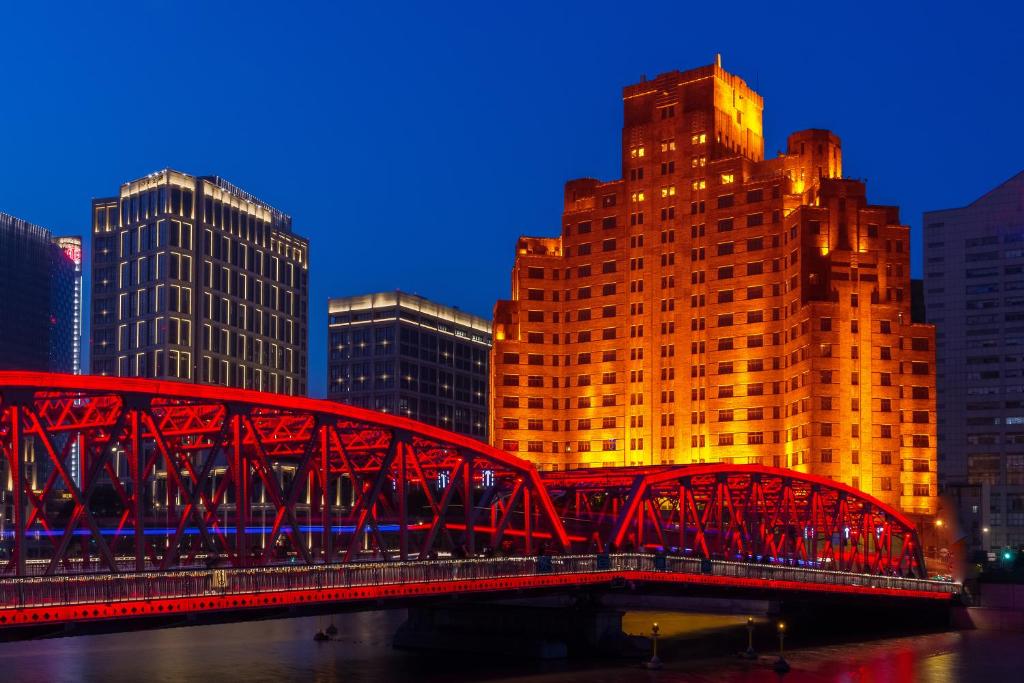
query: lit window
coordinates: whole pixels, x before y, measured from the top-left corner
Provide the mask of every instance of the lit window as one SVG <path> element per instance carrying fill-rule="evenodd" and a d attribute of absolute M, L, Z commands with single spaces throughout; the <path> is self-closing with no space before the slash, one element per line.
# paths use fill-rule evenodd
<path fill-rule="evenodd" d="M 663 197 L 676 196 L 676 190 L 675 186 L 667 186 L 661 188 L 661 196 Z"/>
<path fill-rule="evenodd" d="M 631 193 L 631 198 L 633 202 L 643 202 L 645 199 L 645 192 L 641 191 Z"/>
<path fill-rule="evenodd" d="M 692 144 L 702 144 L 706 143 L 706 133 L 692 134 L 691 141 Z"/>
<path fill-rule="evenodd" d="M 732 184 L 735 180 L 734 174 L 730 173 L 728 174 L 721 174 L 721 180 L 722 184 Z"/>
<path fill-rule="evenodd" d="M 642 147 L 635 147 L 630 150 L 630 154 L 631 158 L 641 158 L 645 156 L 645 148 L 641 146 Z"/>
<path fill-rule="evenodd" d="M 706 188 L 706 179 L 696 179 L 692 181 L 692 190 L 701 190 Z"/>

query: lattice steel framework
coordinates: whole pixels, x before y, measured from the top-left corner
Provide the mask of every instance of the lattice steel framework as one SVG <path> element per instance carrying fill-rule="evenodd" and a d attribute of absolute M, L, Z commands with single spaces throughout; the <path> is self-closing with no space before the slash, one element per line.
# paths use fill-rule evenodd
<path fill-rule="evenodd" d="M 837 482 L 814 475 L 754 465 L 715 464 L 704 465 L 586 470 L 545 474 L 545 482 L 556 508 L 571 534 L 587 538 L 600 551 L 606 539 L 618 548 L 664 549 L 702 557 L 764 562 L 794 562 L 809 566 L 856 573 L 896 573 L 924 577 L 924 560 L 914 523 L 904 515 L 867 494 Z"/>
<path fill-rule="evenodd" d="M 345 562 L 374 558 L 424 559 L 443 552 L 472 556 L 487 546 L 515 555 L 550 550 L 664 549 L 709 558 L 798 563 L 846 572 L 925 575 L 923 557 L 914 524 L 900 512 L 859 491 L 830 480 L 790 470 L 732 464 L 581 470 L 539 475 L 530 464 L 469 438 L 402 418 L 324 401 L 172 382 L 38 373 L 0 372 L 0 460 L 7 470 L 0 530 L 0 563 L 6 576 L 213 566 L 253 567 L 284 563 L 310 564 Z M 74 445 L 80 454 L 78 472 L 68 471 Z"/>
<path fill-rule="evenodd" d="M 519 554 L 536 552 L 543 545 L 566 551 L 571 544 L 532 465 L 472 439 L 406 419 L 324 401 L 163 381 L 15 372 L 0 373 L 0 452 L 11 482 L 7 495 L 11 519 L 0 534 L 3 574 L 18 576 L 93 571 L 164 569 L 217 563 L 240 567 L 282 563 L 349 562 L 386 553 L 400 559 L 427 558 L 440 551 L 472 555 L 486 545 Z M 70 472 L 69 454 L 77 442 L 80 471 Z"/>

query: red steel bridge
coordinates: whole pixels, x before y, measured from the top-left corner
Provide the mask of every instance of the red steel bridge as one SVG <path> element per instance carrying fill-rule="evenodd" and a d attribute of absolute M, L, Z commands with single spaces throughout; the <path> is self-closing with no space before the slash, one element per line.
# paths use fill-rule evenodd
<path fill-rule="evenodd" d="M 616 580 L 730 588 L 948 601 L 959 591 L 956 584 L 928 580 L 916 528 L 905 515 L 864 493 L 830 480 L 789 470 L 727 464 L 581 470 L 540 474 L 531 464 L 475 440 L 411 420 L 325 401 L 163 381 L 0 371 L 0 463 L 4 482 L 0 528 L 0 627 L 294 605 L 593 586 Z"/>

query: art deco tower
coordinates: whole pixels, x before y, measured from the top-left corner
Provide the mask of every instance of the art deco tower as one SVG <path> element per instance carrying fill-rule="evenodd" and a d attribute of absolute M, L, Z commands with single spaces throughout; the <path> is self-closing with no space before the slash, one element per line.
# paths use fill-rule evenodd
<path fill-rule="evenodd" d="M 932 513 L 936 494 L 934 327 L 911 322 L 909 228 L 899 222 L 898 208 L 869 204 L 863 182 L 843 178 L 840 138 L 825 129 L 790 134 L 786 152 L 764 160 L 761 96 L 717 63 L 685 72 L 670 72 L 625 88 L 621 179 L 607 182 L 586 178 L 566 183 L 561 237 L 523 237 L 518 241 L 510 300 L 495 305 L 492 374 L 492 443 L 549 469 L 704 462 L 758 463 L 816 473 L 854 486 L 913 513 Z"/>

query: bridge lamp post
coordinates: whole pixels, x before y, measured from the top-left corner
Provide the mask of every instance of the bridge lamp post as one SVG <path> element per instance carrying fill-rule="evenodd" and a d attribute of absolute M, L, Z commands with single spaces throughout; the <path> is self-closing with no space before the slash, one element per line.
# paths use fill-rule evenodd
<path fill-rule="evenodd" d="M 746 625 L 748 636 L 748 646 L 743 656 L 747 659 L 753 660 L 758 658 L 753 646 L 754 621 L 753 617 L 748 617 Z"/>
<path fill-rule="evenodd" d="M 779 656 L 773 667 L 776 672 L 782 674 L 786 673 L 790 670 L 790 666 L 784 657 L 784 649 L 785 623 L 780 621 L 777 626 L 779 641 Z"/>
<path fill-rule="evenodd" d="M 657 654 L 657 646 L 660 629 L 656 621 L 652 626 L 651 632 L 652 636 L 652 657 L 644 666 L 648 669 L 662 669 L 662 663 Z"/>

